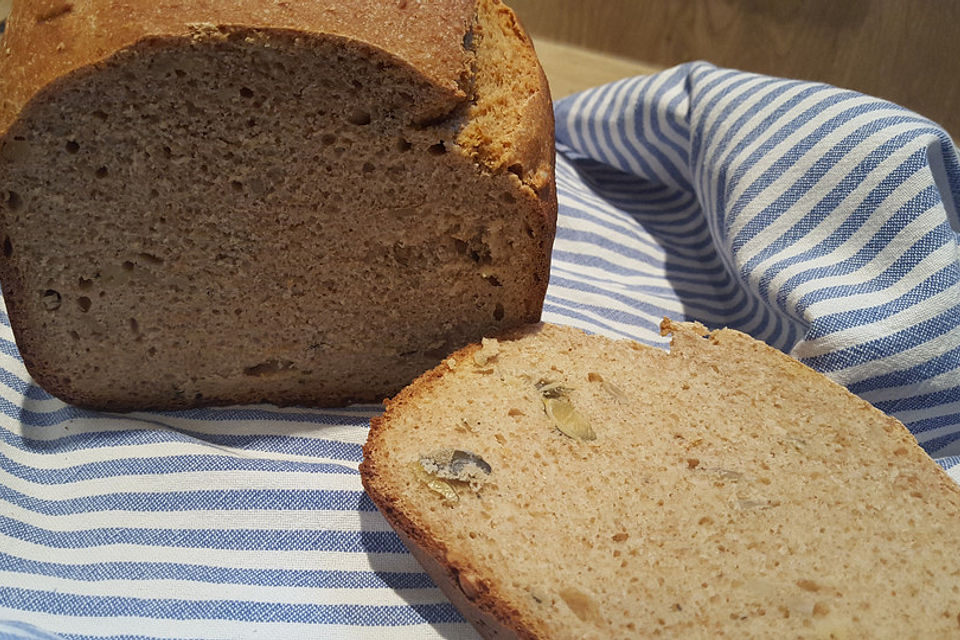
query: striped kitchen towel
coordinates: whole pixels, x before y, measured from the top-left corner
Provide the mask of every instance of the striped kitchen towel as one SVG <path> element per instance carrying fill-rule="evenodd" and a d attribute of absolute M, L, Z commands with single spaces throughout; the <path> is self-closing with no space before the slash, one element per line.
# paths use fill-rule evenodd
<path fill-rule="evenodd" d="M 960 167 L 956 148 L 946 133 L 931 122 L 888 102 L 819 84 L 776 79 L 697 63 L 587 91 L 557 103 L 559 225 L 544 320 L 664 345 L 656 327 L 663 315 L 745 330 L 819 369 L 907 424 L 928 452 L 960 480 L 960 260 L 958 254 Z M 477 638 L 423 573 L 361 491 L 357 467 L 373 406 L 320 411 L 261 406 L 127 414 L 96 413 L 66 406 L 32 384 L 19 359 L 6 316 L 0 320 L 0 638 Z"/>

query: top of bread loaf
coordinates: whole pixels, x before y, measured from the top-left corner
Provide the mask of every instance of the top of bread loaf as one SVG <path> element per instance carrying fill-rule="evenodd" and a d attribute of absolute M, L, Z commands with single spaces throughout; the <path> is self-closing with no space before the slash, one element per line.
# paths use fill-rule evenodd
<path fill-rule="evenodd" d="M 459 351 L 388 403 L 384 417 L 374 420 L 360 469 L 370 496 L 449 597 L 486 637 L 567 638 L 681 637 L 686 638 L 927 638 L 960 636 L 960 490 L 918 446 L 903 426 L 823 376 L 750 337 L 728 329 L 707 334 L 701 325 L 664 323 L 674 335 L 670 352 L 547 325 Z"/>
<path fill-rule="evenodd" d="M 0 47 L 0 137 L 14 124 L 30 101 L 78 73 L 90 72 L 122 52 L 144 51 L 185 39 L 199 41 L 262 39 L 269 45 L 269 36 L 338 38 L 365 48 L 368 55 L 381 56 L 383 65 L 404 67 L 416 80 L 411 117 L 419 122 L 441 119 L 472 102 L 458 144 L 475 149 L 478 157 L 494 170 L 522 167 L 523 177 L 542 189 L 552 169 L 552 120 L 544 117 L 544 105 L 549 106 L 549 94 L 530 41 L 511 11 L 497 0 L 359 0 L 355 2 L 274 2 L 205 0 L 186 4 L 172 0 L 151 3 L 149 12 L 135 3 L 59 0 L 15 3 Z M 486 37 L 499 42 L 487 44 L 488 61 L 476 60 L 483 52 L 471 45 L 479 16 L 487 28 Z M 478 84 L 486 85 L 480 96 L 475 89 Z M 513 139 L 521 143 L 517 149 L 508 143 Z"/>
<path fill-rule="evenodd" d="M 287 2 L 33 2 L 17 2 L 0 49 L 0 278 L 13 330 L 27 369 L 44 388 L 67 401 L 99 409 L 164 408 L 259 401 L 329 405 L 382 399 L 434 364 L 447 352 L 491 332 L 538 320 L 546 287 L 556 214 L 553 162 L 553 119 L 549 92 L 530 40 L 499 0 Z"/>
<path fill-rule="evenodd" d="M 3 107 L 0 113 L 0 130 L 4 132 L 30 98 L 53 81 L 97 63 L 128 47 L 155 45 L 170 39 L 209 39 L 248 36 L 258 31 L 287 31 L 297 34 L 321 33 L 365 43 L 410 66 L 429 80 L 428 90 L 433 93 L 422 97 L 436 116 L 449 111 L 467 96 L 472 55 L 462 42 L 475 20 L 476 0 L 450 0 L 425 2 L 418 0 L 357 0 L 353 2 L 262 2 L 257 0 L 180 2 L 176 0 L 151 1 L 148 12 L 137 2 L 110 2 L 59 0 L 26 1 L 14 3 L 0 61 L 0 76 L 3 80 Z"/>

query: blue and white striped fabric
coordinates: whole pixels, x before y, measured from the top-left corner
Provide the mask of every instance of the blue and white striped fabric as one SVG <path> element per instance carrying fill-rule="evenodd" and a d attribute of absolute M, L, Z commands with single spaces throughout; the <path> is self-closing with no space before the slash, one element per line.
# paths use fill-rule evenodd
<path fill-rule="evenodd" d="M 593 329 L 652 340 L 661 314 L 739 329 L 788 352 L 904 422 L 932 456 L 960 455 L 960 162 L 955 144 L 939 126 L 894 104 L 827 85 L 773 78 L 693 63 L 649 77 L 625 80 L 563 100 L 557 105 L 558 175 L 564 217 L 558 239 L 549 310 L 574 317 Z"/>
<path fill-rule="evenodd" d="M 592 90 L 558 102 L 558 180 L 561 214 L 544 320 L 664 345 L 656 329 L 662 315 L 743 329 L 797 356 L 904 421 L 954 478 L 960 479 L 960 265 L 958 254 L 960 164 L 952 140 L 934 124 L 890 103 L 826 86 L 724 70 L 700 63 Z M 374 406 L 328 411 L 258 407 L 207 409 L 173 413 L 99 414 L 65 406 L 32 384 L 20 362 L 5 315 L 0 326 L 0 638 L 477 638 L 424 574 L 361 491 L 357 466 Z"/>

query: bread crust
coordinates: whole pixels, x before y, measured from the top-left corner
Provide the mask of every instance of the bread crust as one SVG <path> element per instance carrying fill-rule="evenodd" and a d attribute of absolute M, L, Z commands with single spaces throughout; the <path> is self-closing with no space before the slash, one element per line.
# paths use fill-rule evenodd
<path fill-rule="evenodd" d="M 478 83 L 486 81 L 506 90 L 501 94 L 489 90 L 490 95 L 479 95 L 471 111 L 471 117 L 458 135 L 458 143 L 471 149 L 476 158 L 494 173 L 509 171 L 517 175 L 526 186 L 549 202 L 549 194 L 542 194 L 543 189 L 554 189 L 555 148 L 553 134 L 555 125 L 548 81 L 537 59 L 533 43 L 514 12 L 498 0 L 479 0 L 475 37 L 481 38 L 481 46 L 489 50 L 491 57 L 496 54 L 501 40 L 521 43 L 518 53 L 525 82 L 518 82 L 516 78 L 504 77 L 495 64 L 489 64 L 477 69 Z M 504 126 L 503 121 L 486 122 L 484 116 L 497 108 L 506 98 L 520 102 L 519 116 L 505 135 L 495 127 Z M 478 66 L 486 62 L 483 50 L 478 52 Z M 523 136 L 511 135 L 519 131 L 525 132 Z"/>

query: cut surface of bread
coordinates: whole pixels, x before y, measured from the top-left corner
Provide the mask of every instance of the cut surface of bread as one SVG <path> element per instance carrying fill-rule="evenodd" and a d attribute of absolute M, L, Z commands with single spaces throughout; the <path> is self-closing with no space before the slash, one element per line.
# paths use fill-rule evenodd
<path fill-rule="evenodd" d="M 388 402 L 384 416 L 373 421 L 361 468 L 364 485 L 377 506 L 442 589 L 486 638 L 960 638 L 960 490 L 917 444 L 902 425 L 818 373 L 742 333 L 664 321 L 663 329 L 674 333 L 670 351 L 585 334 L 572 328 L 541 325 L 461 350 Z"/>
<path fill-rule="evenodd" d="M 40 386 L 74 404 L 105 409 L 166 408 L 265 401 L 280 404 L 338 405 L 350 401 L 380 401 L 438 362 L 444 354 L 483 335 L 538 320 L 546 287 L 556 214 L 553 160 L 553 121 L 549 92 L 531 44 L 510 10 L 495 0 L 264 3 L 252 0 L 129 5 L 93 0 L 82 3 L 17 2 L 5 33 L 0 61 L 0 280 L 17 342 L 28 369 Z"/>

